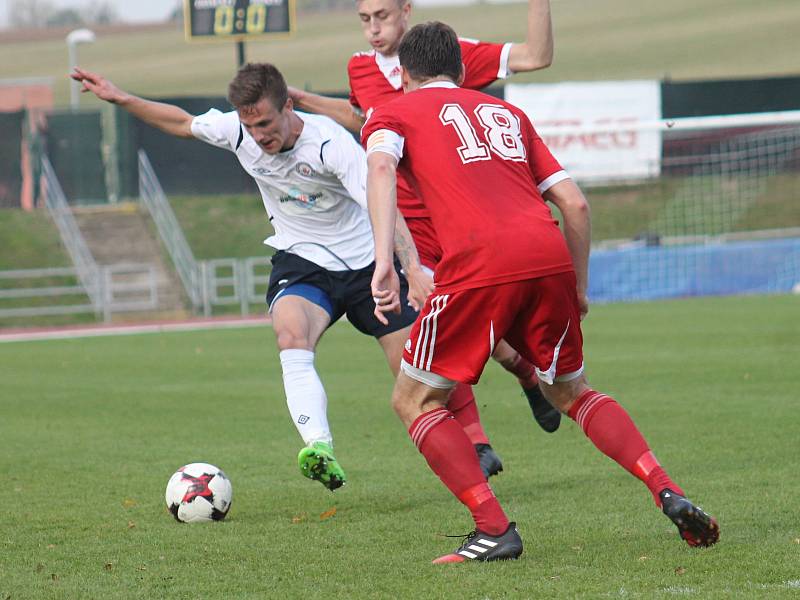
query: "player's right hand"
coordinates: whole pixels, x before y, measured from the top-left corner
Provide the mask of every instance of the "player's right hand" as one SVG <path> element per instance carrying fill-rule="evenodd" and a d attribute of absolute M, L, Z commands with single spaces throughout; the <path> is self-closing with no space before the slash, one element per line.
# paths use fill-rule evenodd
<path fill-rule="evenodd" d="M 376 262 L 375 270 L 373 274 L 371 285 L 372 295 L 375 302 L 375 308 L 374 313 L 377 319 L 384 325 L 388 325 L 388 320 L 384 314 L 388 312 L 393 312 L 398 314 L 401 312 L 400 299 L 400 287 L 399 278 L 392 263 L 386 263 Z"/>
<path fill-rule="evenodd" d="M 112 83 L 100 75 L 75 67 L 70 76 L 73 80 L 80 82 L 82 86 L 81 92 L 91 92 L 100 99 L 106 101 L 113 103 L 117 103 L 125 97 L 124 93 Z"/>

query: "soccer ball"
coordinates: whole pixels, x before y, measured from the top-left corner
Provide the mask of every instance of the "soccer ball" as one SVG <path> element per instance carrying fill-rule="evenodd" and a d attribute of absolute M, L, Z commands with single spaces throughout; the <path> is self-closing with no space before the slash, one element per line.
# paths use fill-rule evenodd
<path fill-rule="evenodd" d="M 232 485 L 225 473 L 215 466 L 204 463 L 191 463 L 180 468 L 172 475 L 167 484 L 165 497 L 167 506 L 177 521 L 185 523 L 191 523 L 223 520 L 227 514 L 230 508 L 232 500 Z"/>

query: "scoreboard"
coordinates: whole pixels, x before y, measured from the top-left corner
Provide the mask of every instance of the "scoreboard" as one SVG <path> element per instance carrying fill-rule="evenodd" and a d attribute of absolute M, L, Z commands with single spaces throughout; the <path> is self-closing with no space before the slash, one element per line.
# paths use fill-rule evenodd
<path fill-rule="evenodd" d="M 294 32 L 294 0 L 184 0 L 184 17 L 186 38 L 191 41 L 212 40 L 231 40 L 238 41 L 266 36 L 272 34 L 284 34 Z"/>

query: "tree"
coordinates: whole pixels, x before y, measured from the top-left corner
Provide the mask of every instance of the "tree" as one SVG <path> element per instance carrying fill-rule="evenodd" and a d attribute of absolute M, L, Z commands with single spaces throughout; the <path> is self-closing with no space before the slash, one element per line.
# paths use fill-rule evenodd
<path fill-rule="evenodd" d="M 11 0 L 9 4 L 9 22 L 12 27 L 27 28 L 36 28 L 45 27 L 49 19 L 55 14 L 56 10 L 54 4 L 49 0 Z"/>
<path fill-rule="evenodd" d="M 83 12 L 85 18 L 87 23 L 103 25 L 115 23 L 119 21 L 118 11 L 108 0 L 93 0 Z"/>
<path fill-rule="evenodd" d="M 76 27 L 84 25 L 84 19 L 77 10 L 70 8 L 65 8 L 57 11 L 48 17 L 44 26 L 51 27 Z"/>

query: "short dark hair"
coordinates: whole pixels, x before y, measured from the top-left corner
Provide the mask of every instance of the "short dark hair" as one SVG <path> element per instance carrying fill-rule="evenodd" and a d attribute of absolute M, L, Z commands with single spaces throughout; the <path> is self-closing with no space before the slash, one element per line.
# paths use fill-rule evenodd
<path fill-rule="evenodd" d="M 281 73 L 274 65 L 267 63 L 248 63 L 241 67 L 234 78 L 230 83 L 228 89 L 228 100 L 236 109 L 254 105 L 266 96 L 278 111 L 282 110 L 288 98 L 288 92 L 286 83 Z"/>
<path fill-rule="evenodd" d="M 440 76 L 445 76 L 457 82 L 461 75 L 462 69 L 462 56 L 459 41 L 453 29 L 444 23 L 438 22 L 427 22 L 413 27 L 403 36 L 398 52 L 401 66 L 408 72 L 409 76 L 417 81 Z"/>

